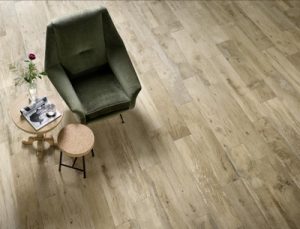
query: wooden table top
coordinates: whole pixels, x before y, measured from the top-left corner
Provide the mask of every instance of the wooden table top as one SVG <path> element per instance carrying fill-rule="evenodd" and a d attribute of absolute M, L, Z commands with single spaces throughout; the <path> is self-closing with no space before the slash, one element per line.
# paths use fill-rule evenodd
<path fill-rule="evenodd" d="M 48 132 L 56 127 L 61 121 L 63 117 L 63 112 L 62 105 L 59 101 L 59 99 L 54 96 L 47 96 L 48 99 L 53 103 L 54 103 L 57 108 L 62 114 L 62 115 L 53 121 L 42 128 L 38 130 L 35 130 L 25 118 L 21 115 L 20 110 L 22 108 L 29 104 L 28 97 L 26 94 L 23 94 L 15 100 L 10 107 L 9 112 L 12 119 L 16 126 L 26 132 L 32 134 L 42 134 Z"/>
<path fill-rule="evenodd" d="M 91 129 L 85 125 L 79 124 L 68 124 L 67 126 L 62 129 L 58 135 L 57 145 L 64 153 L 71 157 L 78 157 L 83 156 L 89 153 L 92 149 L 94 145 L 94 135 Z"/>

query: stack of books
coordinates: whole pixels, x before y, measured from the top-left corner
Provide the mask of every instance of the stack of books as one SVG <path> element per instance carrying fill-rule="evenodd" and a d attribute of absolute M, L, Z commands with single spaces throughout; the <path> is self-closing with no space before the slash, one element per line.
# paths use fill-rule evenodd
<path fill-rule="evenodd" d="M 56 119 L 61 116 L 60 112 L 56 110 L 55 105 L 50 102 L 47 98 L 48 97 L 42 97 L 44 98 L 39 98 L 33 103 L 25 107 L 20 110 L 21 113 L 24 117 L 32 126 L 35 130 L 38 130 Z"/>

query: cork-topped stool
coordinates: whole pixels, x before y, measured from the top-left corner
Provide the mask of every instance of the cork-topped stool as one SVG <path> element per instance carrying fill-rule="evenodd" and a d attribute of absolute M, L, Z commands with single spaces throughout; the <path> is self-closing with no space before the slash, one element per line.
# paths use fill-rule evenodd
<path fill-rule="evenodd" d="M 91 152 L 94 158 L 94 153 L 93 149 L 94 143 L 94 135 L 91 129 L 85 125 L 79 124 L 69 124 L 61 130 L 58 135 L 57 145 L 60 150 L 60 154 L 59 171 L 61 171 L 61 166 L 63 166 L 78 170 L 83 172 L 84 178 L 86 178 L 85 155 Z M 68 156 L 74 158 L 72 166 L 62 163 L 62 155 L 63 153 Z M 74 167 L 78 157 L 82 157 L 82 169 Z"/>

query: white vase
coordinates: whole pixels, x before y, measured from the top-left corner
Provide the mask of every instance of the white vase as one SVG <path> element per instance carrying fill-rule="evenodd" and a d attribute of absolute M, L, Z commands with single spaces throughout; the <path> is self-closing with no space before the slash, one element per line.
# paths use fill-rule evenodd
<path fill-rule="evenodd" d="M 37 85 L 35 81 L 32 81 L 34 82 L 28 84 L 28 88 L 30 103 L 34 103 L 36 101 L 37 97 Z"/>

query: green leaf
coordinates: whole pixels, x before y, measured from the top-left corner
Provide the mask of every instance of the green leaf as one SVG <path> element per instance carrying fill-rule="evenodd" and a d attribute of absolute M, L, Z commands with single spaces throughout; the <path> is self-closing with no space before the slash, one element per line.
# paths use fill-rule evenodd
<path fill-rule="evenodd" d="M 24 62 L 31 62 L 28 60 L 24 60 Z"/>

